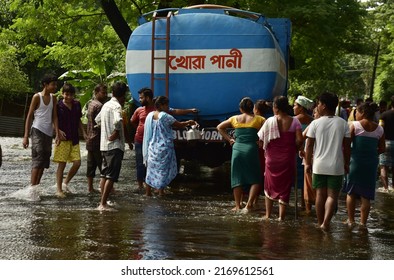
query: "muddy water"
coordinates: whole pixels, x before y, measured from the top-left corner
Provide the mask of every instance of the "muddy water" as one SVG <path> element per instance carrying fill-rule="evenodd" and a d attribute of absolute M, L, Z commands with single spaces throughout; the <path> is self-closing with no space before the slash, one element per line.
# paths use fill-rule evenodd
<path fill-rule="evenodd" d="M 31 260 L 54 259 L 120 259 L 225 259 L 394 259 L 394 193 L 377 193 L 367 229 L 349 228 L 342 223 L 346 218 L 344 195 L 341 196 L 339 210 L 333 221 L 331 233 L 323 233 L 315 227 L 315 216 L 301 216 L 295 221 L 293 207 L 289 208 L 287 221 L 282 222 L 272 221 L 260 222 L 263 210 L 247 215 L 229 213 L 232 206 L 232 197 L 229 189 L 228 166 L 215 169 L 186 164 L 183 173 L 168 190 L 168 196 L 161 198 L 157 197 L 147 198 L 136 190 L 134 164 L 134 152 L 126 151 L 120 182 L 115 185 L 116 193 L 109 198 L 116 203 L 117 212 L 100 212 L 96 210 L 99 200 L 99 194 L 88 195 L 84 173 L 86 169 L 86 152 L 82 153 L 82 167 L 72 182 L 77 192 L 63 199 L 59 199 L 54 196 L 54 189 L 56 165 L 52 163 L 49 170 L 44 173 L 40 191 L 41 196 L 39 201 L 28 201 L 26 196 L 30 173 L 30 150 L 24 150 L 21 145 L 22 138 L 0 137 L 0 143 L 3 149 L 3 165 L 0 169 L 0 259 L 27 259 Z"/>

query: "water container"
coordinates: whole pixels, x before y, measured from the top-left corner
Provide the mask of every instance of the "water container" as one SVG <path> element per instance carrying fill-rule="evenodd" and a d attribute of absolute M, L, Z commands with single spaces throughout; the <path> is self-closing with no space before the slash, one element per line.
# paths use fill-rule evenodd
<path fill-rule="evenodd" d="M 210 9 L 175 9 L 172 13 L 168 23 L 166 18 L 156 19 L 155 24 L 155 38 L 165 38 L 169 29 L 168 59 L 169 63 L 168 95 L 171 108 L 199 108 L 199 120 L 216 120 L 221 121 L 239 112 L 238 103 L 243 97 L 248 96 L 254 100 L 261 99 L 272 100 L 275 95 L 286 95 L 287 85 L 287 53 L 290 41 L 290 21 L 286 19 L 279 21 L 272 21 L 276 26 L 271 26 L 268 19 L 259 14 L 242 11 L 230 8 Z M 133 98 L 138 100 L 138 90 L 144 87 L 151 87 L 152 57 L 166 57 L 167 39 L 155 40 L 155 50 L 152 54 L 152 21 L 146 21 L 134 30 L 128 43 L 126 59 L 126 70 L 128 82 Z M 165 76 L 165 60 L 156 59 L 154 65 L 154 96 L 166 95 Z"/>

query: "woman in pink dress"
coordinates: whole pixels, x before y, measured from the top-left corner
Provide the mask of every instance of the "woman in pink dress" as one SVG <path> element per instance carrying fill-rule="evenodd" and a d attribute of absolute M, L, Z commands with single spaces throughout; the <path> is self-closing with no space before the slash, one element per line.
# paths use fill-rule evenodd
<path fill-rule="evenodd" d="M 258 133 L 259 138 L 262 142 L 265 153 L 265 176 L 264 187 L 266 210 L 265 219 L 270 219 L 274 201 L 279 201 L 279 220 L 284 220 L 286 213 L 286 207 L 289 203 L 291 188 L 294 184 L 296 165 L 295 159 L 297 151 L 301 149 L 303 141 L 301 125 L 299 120 L 288 115 L 289 109 L 288 99 L 283 96 L 274 97 L 273 106 L 274 116 L 268 119 Z"/>

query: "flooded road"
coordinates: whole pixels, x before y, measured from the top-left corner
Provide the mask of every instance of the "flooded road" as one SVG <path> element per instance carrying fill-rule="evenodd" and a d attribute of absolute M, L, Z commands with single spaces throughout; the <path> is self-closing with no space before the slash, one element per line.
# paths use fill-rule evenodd
<path fill-rule="evenodd" d="M 28 201 L 23 196 L 30 179 L 30 149 L 23 150 L 21 138 L 0 137 L 0 143 L 3 149 L 3 165 L 0 170 L 0 259 L 17 260 L 85 260 L 168 259 L 222 260 L 241 259 L 295 259 L 308 260 L 331 259 L 394 259 L 394 193 L 377 193 L 367 229 L 349 228 L 342 222 L 346 220 L 345 195 L 341 194 L 339 210 L 333 220 L 331 233 L 324 233 L 315 227 L 315 215 L 294 218 L 294 198 L 288 212 L 287 221 L 261 221 L 264 209 L 246 215 L 230 213 L 233 205 L 227 166 L 215 169 L 186 164 L 182 175 L 177 178 L 165 197 L 145 197 L 136 190 L 134 163 L 134 152 L 127 150 L 123 163 L 120 182 L 115 185 L 116 192 L 109 199 L 115 201 L 117 212 L 100 212 L 95 210 L 99 202 L 99 194 L 88 194 L 85 175 L 86 169 L 86 155 L 84 143 L 81 143 L 82 165 L 71 184 L 77 191 L 63 199 L 54 197 L 56 164 L 52 163 L 49 169 L 45 171 L 41 184 L 41 201 Z"/>

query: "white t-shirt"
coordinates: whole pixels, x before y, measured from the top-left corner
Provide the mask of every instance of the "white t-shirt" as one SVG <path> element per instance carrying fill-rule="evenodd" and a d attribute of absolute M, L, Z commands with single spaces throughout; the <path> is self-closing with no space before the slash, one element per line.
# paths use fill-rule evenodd
<path fill-rule="evenodd" d="M 344 138 L 350 138 L 350 131 L 347 122 L 342 118 L 335 116 L 323 116 L 318 119 L 314 120 L 310 125 L 307 135 L 308 138 L 314 138 L 315 142 L 313 156 L 313 173 L 323 175 L 334 175 L 336 176 L 344 174 L 344 159 L 342 147 Z"/>

